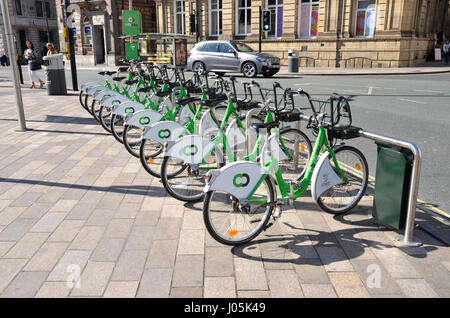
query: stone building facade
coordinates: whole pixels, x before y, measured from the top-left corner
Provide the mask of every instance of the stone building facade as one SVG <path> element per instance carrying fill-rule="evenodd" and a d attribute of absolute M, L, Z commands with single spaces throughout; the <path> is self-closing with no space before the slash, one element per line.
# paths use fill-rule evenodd
<path fill-rule="evenodd" d="M 53 42 L 58 50 L 59 46 L 56 9 L 54 0 L 8 0 L 11 24 L 15 40 L 16 53 L 21 57 L 26 47 L 26 41 L 31 41 L 40 57 L 46 53 L 45 43 L 49 42 Z M 8 55 L 3 23 L 3 18 L 0 10 L 0 55 L 4 54 Z"/>
<path fill-rule="evenodd" d="M 433 46 L 440 43 L 444 37 L 450 38 L 449 22 L 449 0 L 199 0 L 201 39 L 227 39 L 243 41 L 258 50 L 259 28 L 259 9 L 271 11 L 271 31 L 263 34 L 262 51 L 272 53 L 280 57 L 282 65 L 287 65 L 288 51 L 294 49 L 299 51 L 299 65 L 305 67 L 335 67 L 354 68 L 397 67 L 412 66 L 433 58 Z M 155 0 L 158 23 L 158 32 L 190 34 L 189 21 L 189 16 L 196 8 L 196 0 Z"/>
<path fill-rule="evenodd" d="M 93 0 L 89 1 L 79 0 L 66 0 L 62 1 L 57 1 L 58 27 L 61 34 L 64 27 L 66 12 L 73 15 L 73 26 L 75 29 L 75 51 L 77 64 L 84 65 L 91 65 L 104 64 L 107 55 L 109 65 L 115 65 L 125 55 L 124 48 L 124 41 L 119 38 L 122 34 L 122 10 L 128 10 L 129 0 Z M 153 0 L 133 0 L 132 5 L 132 10 L 138 10 L 141 12 L 142 32 L 155 32 L 156 28 L 156 19 L 155 4 Z M 93 18 L 102 16 L 104 20 L 104 25 L 95 25 Z M 60 36 L 60 43 L 61 47 L 65 47 L 65 41 L 63 36 Z M 76 9 L 74 12 L 72 8 Z"/>

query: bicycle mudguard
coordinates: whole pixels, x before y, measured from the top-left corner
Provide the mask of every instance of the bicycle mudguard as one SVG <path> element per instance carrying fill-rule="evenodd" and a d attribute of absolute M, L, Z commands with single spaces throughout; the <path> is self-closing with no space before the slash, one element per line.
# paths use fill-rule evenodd
<path fill-rule="evenodd" d="M 245 161 L 236 161 L 238 162 L 231 163 L 219 169 L 209 171 L 207 175 L 210 174 L 210 180 L 204 188 L 204 192 L 215 191 L 213 190 L 223 191 L 230 194 L 240 200 L 248 199 L 249 195 L 250 195 L 266 173 L 265 169 L 259 164 Z"/>
<path fill-rule="evenodd" d="M 312 175 L 311 192 L 313 199 L 317 202 L 319 197 L 327 190 L 336 185 L 342 183 L 342 178 L 335 172 L 330 163 L 330 158 L 329 160 L 330 152 L 325 152 L 319 158 L 315 167 Z"/>
<path fill-rule="evenodd" d="M 208 109 L 203 115 L 200 120 L 199 125 L 199 134 L 202 136 L 211 135 L 215 135 L 219 132 L 219 128 L 217 124 L 213 118 L 211 114 L 211 109 Z"/>
<path fill-rule="evenodd" d="M 102 99 L 110 96 L 117 95 L 118 93 L 112 90 L 108 89 L 109 90 L 105 90 L 97 92 L 93 94 L 93 99 L 97 101 L 101 101 Z"/>
<path fill-rule="evenodd" d="M 101 105 L 107 107 L 107 108 L 111 108 L 114 105 L 119 104 L 130 101 L 130 99 L 120 94 L 118 95 L 111 96 L 101 101 Z"/>
<path fill-rule="evenodd" d="M 245 147 L 246 143 L 246 139 L 244 131 L 238 127 L 236 118 L 231 123 L 227 128 L 225 134 L 227 139 L 228 145 L 229 145 L 231 149 L 236 149 L 238 154 L 246 151 Z M 255 136 L 251 136 L 250 138 L 254 137 Z"/>
<path fill-rule="evenodd" d="M 272 156 L 279 162 L 281 161 L 288 160 L 289 158 L 280 146 L 279 142 L 279 138 L 277 133 L 272 133 L 268 140 L 270 144 L 271 152 Z M 269 163 L 270 159 L 267 149 L 267 144 L 264 144 L 261 151 L 263 164 Z"/>
<path fill-rule="evenodd" d="M 124 116 L 127 114 L 131 114 L 141 110 L 142 110 L 146 109 L 144 105 L 138 102 L 132 101 L 128 101 L 122 103 L 118 105 L 115 105 L 113 109 L 113 114 L 117 115 Z"/>
<path fill-rule="evenodd" d="M 137 127 L 142 128 L 147 125 L 152 125 L 160 121 L 162 117 L 162 115 L 161 114 L 150 109 L 144 109 L 131 114 L 127 116 L 125 121 L 125 125 L 129 126 L 133 126 Z"/>
<path fill-rule="evenodd" d="M 178 122 L 183 126 L 187 124 L 189 120 L 189 118 L 192 119 L 194 119 L 194 115 L 192 111 L 190 109 L 188 105 L 182 107 L 180 113 Z"/>
<path fill-rule="evenodd" d="M 89 87 L 86 91 L 86 95 L 93 95 L 95 93 L 106 90 L 108 90 L 110 89 L 102 85 L 97 85 L 95 86 Z"/>
<path fill-rule="evenodd" d="M 96 82 L 87 82 L 89 83 L 85 83 L 81 85 L 80 90 L 80 91 L 84 91 L 88 89 L 89 87 L 101 85 L 100 83 Z"/>
<path fill-rule="evenodd" d="M 148 139 L 156 141 L 162 144 L 168 143 L 171 144 L 177 140 L 183 135 L 186 130 L 187 129 L 178 122 L 170 121 L 162 121 L 154 124 L 150 126 L 146 126 L 144 132 L 142 136 L 143 139 Z"/>
<path fill-rule="evenodd" d="M 189 164 L 200 164 L 204 161 L 202 160 L 209 155 L 215 146 L 214 142 L 207 137 L 196 135 L 190 135 L 179 138 L 174 144 L 168 146 L 164 155 L 180 159 Z"/>

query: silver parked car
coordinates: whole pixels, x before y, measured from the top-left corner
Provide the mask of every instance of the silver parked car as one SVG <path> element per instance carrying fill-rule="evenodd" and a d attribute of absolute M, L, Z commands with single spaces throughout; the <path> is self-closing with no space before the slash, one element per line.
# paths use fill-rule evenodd
<path fill-rule="evenodd" d="M 279 71 L 280 67 L 280 62 L 279 58 L 269 54 L 254 52 L 252 48 L 242 42 L 232 41 L 203 41 L 198 43 L 192 48 L 188 54 L 187 65 L 187 69 L 195 71 L 204 74 L 210 71 L 222 75 L 228 72 L 241 72 L 247 77 L 254 77 L 260 73 L 265 77 L 271 77 Z"/>

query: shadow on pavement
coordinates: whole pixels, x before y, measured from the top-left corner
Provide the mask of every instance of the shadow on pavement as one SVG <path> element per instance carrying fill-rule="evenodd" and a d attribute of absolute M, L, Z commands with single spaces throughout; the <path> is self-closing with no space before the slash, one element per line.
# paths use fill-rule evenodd
<path fill-rule="evenodd" d="M 144 195 L 164 197 L 165 193 L 162 191 L 152 191 L 152 186 L 126 185 L 120 185 L 106 186 L 104 187 L 100 186 L 96 186 L 77 184 L 64 183 L 48 181 L 38 180 L 25 179 L 5 178 L 0 178 L 0 182 L 15 183 L 24 184 L 41 185 L 51 187 L 56 187 L 76 189 L 97 191 L 117 193 L 125 194 Z"/>
<path fill-rule="evenodd" d="M 352 225 L 361 225 L 365 227 L 339 230 L 330 232 L 304 228 L 297 228 L 284 221 L 284 225 L 292 229 L 305 232 L 307 233 L 297 235 L 293 234 L 282 234 L 276 235 L 270 234 L 266 234 L 266 238 L 255 240 L 241 246 L 232 247 L 232 253 L 236 256 L 251 260 L 267 262 L 268 263 L 287 263 L 320 266 L 356 258 L 364 254 L 365 250 L 370 247 L 377 249 L 381 249 L 398 248 L 393 244 L 388 244 L 365 238 L 363 239 L 357 238 L 356 235 L 366 232 L 383 232 L 391 230 L 378 226 L 375 221 L 370 219 L 359 222 L 351 222 Z M 399 249 L 413 257 L 418 258 L 426 258 L 428 253 L 438 248 L 436 246 L 444 246 L 436 242 L 434 246 L 428 246 L 422 249 L 422 253 L 408 253 L 408 248 L 399 247 Z M 320 249 L 333 248 L 337 250 L 326 252 L 326 257 L 320 257 L 321 262 L 317 261 L 317 253 Z M 261 256 L 253 256 L 252 250 L 257 249 L 258 245 L 261 251 Z M 313 244 L 303 244 L 306 242 L 313 242 Z M 341 245 L 345 245 L 345 250 Z"/>

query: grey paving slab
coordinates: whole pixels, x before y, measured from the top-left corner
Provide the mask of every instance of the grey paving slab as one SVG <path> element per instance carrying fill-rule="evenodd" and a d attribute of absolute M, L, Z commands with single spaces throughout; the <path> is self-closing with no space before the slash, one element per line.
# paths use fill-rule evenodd
<path fill-rule="evenodd" d="M 38 291 L 48 275 L 48 272 L 20 272 L 16 277 L 10 284 L 6 290 L 0 295 L 0 297 L 11 298 L 27 298 L 34 297 L 37 292 Z"/>
<path fill-rule="evenodd" d="M 165 298 L 169 297 L 173 272 L 173 269 L 151 268 L 144 271 L 137 293 L 137 297 L 150 298 Z"/>

